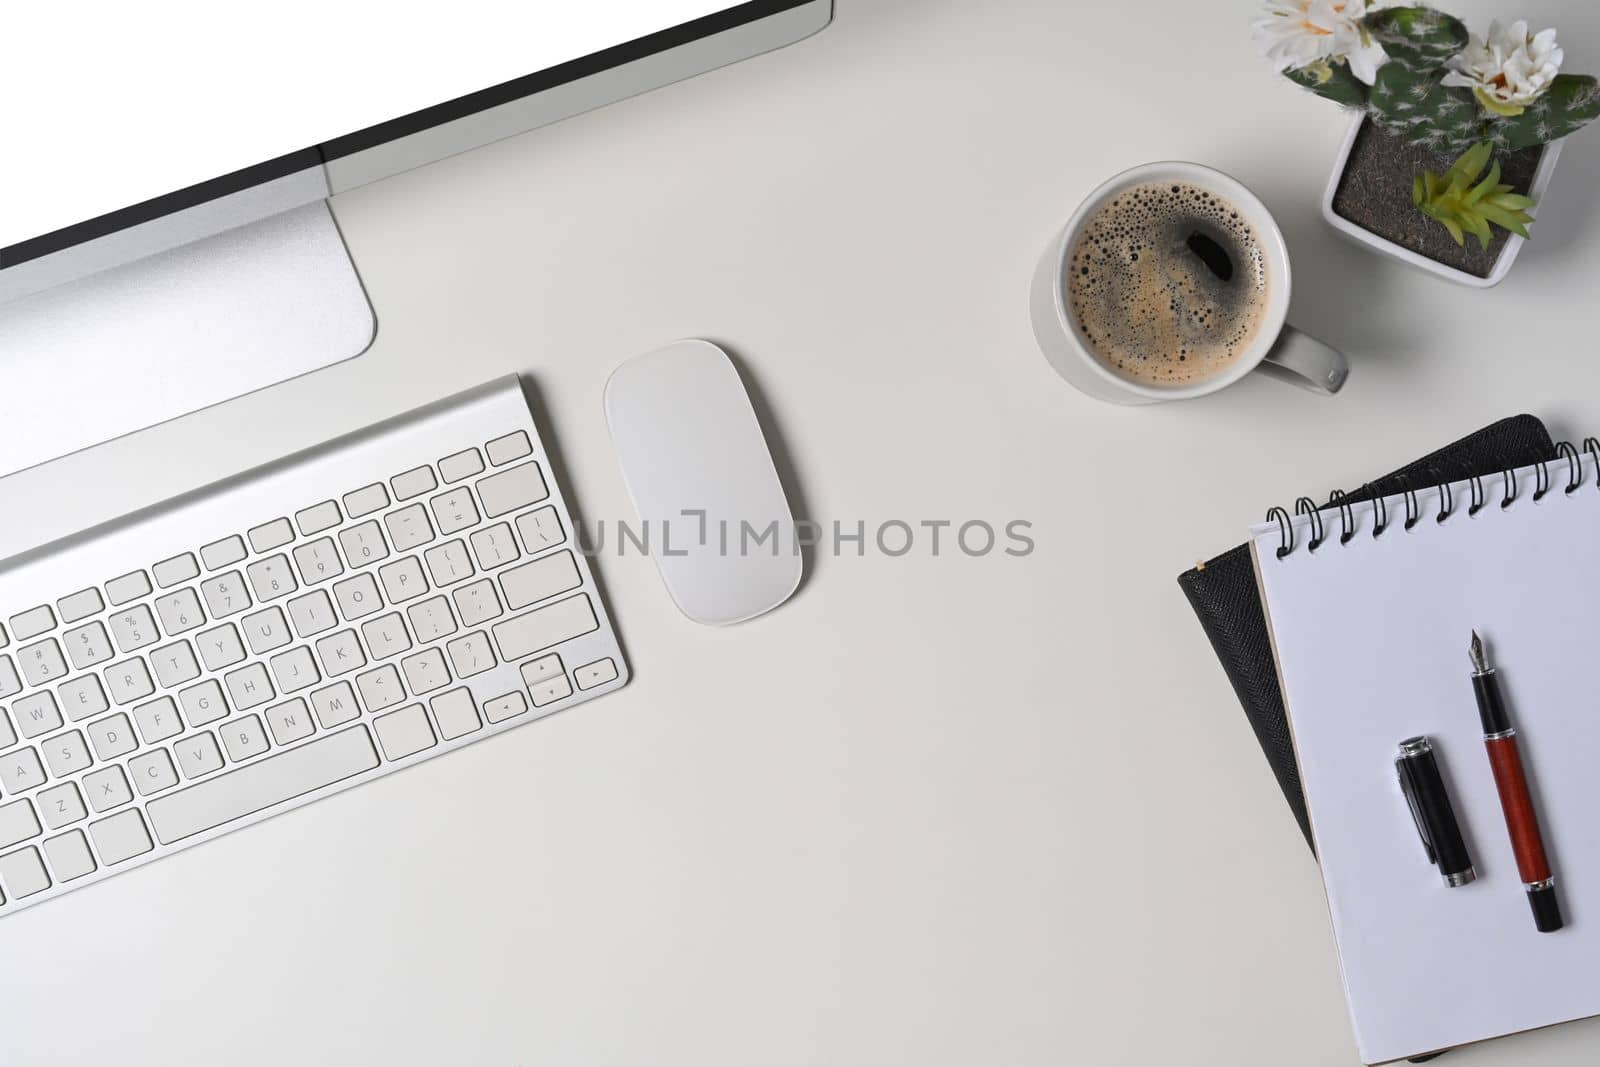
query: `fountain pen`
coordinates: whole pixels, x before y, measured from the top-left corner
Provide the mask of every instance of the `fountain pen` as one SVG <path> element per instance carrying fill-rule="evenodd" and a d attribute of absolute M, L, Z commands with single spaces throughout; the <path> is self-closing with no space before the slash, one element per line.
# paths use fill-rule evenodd
<path fill-rule="evenodd" d="M 1472 680 L 1482 725 L 1484 742 L 1520 875 L 1539 931 L 1554 932 L 1564 925 L 1555 891 L 1555 882 L 1545 850 L 1537 816 L 1528 787 L 1515 733 L 1503 700 L 1495 668 L 1490 666 L 1481 640 L 1474 630 L 1468 652 L 1473 666 Z"/>

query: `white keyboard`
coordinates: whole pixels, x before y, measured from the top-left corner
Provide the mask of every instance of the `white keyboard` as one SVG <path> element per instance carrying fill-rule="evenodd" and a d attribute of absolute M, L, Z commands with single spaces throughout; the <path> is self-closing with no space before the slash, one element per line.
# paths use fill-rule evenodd
<path fill-rule="evenodd" d="M 0 564 L 0 916 L 618 688 L 627 682 L 628 669 L 516 378 L 512 376 Z"/>

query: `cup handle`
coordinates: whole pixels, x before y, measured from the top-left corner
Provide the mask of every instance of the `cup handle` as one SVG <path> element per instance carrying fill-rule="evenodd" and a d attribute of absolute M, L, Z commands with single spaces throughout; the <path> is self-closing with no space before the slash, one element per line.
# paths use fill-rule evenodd
<path fill-rule="evenodd" d="M 1290 325 L 1286 324 L 1260 366 L 1276 377 L 1311 391 L 1331 395 L 1338 393 L 1348 379 L 1349 367 L 1346 358 L 1341 352 Z"/>

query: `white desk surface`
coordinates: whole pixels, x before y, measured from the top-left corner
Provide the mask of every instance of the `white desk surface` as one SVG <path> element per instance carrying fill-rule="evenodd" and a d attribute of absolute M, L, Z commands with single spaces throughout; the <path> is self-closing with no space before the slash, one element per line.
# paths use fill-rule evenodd
<path fill-rule="evenodd" d="M 645 558 L 599 562 L 637 678 L 624 692 L 7 919 L 0 930 L 0 1060 L 8 1064 L 1061 1064 L 1354 1064 L 1320 879 L 1174 576 L 1237 541 L 1268 505 L 1363 480 L 1506 413 L 1535 411 L 1561 435 L 1600 430 L 1600 362 L 1595 349 L 1600 134 L 1581 135 L 1565 151 L 1532 246 L 1498 290 L 1457 289 L 1338 242 L 1315 208 L 1345 119 L 1265 71 L 1247 35 L 1251 3 L 839 0 L 835 25 L 802 44 L 343 196 L 334 205 L 381 320 L 377 345 L 361 359 L 0 482 L 0 551 L 45 540 L 512 370 L 537 381 L 575 499 L 590 521 L 630 514 L 600 412 L 604 378 L 626 356 L 684 335 L 714 338 L 736 352 L 766 400 L 807 516 L 823 521 L 1030 519 L 1038 547 L 1032 557 L 820 557 L 795 600 L 769 617 L 723 632 L 678 617 Z M 1262 378 L 1197 403 L 1125 411 L 1085 399 L 1051 375 L 1027 327 L 1027 279 L 1048 237 L 1092 185 L 1124 166 L 1173 156 L 1221 166 L 1254 187 L 1278 216 L 1295 257 L 1294 321 L 1350 352 L 1351 384 L 1331 401 Z M 1592 1020 L 1451 1054 L 1452 1064 L 1592 1063 L 1600 1024 Z M 1514 13 L 1559 24 L 1572 70 L 1600 68 L 1600 15 L 1576 0 L 1532 0 Z"/>

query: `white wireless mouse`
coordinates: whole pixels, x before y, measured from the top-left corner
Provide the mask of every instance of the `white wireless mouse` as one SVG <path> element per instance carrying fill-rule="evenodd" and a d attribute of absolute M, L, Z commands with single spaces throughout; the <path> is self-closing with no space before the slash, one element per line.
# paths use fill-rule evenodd
<path fill-rule="evenodd" d="M 710 625 L 727 625 L 753 618 L 783 603 L 799 585 L 803 563 L 795 545 L 793 517 L 747 393 L 729 357 L 717 346 L 703 340 L 685 340 L 628 360 L 611 375 L 604 392 L 607 419 L 622 471 L 650 551 L 674 604 L 691 620 Z"/>

